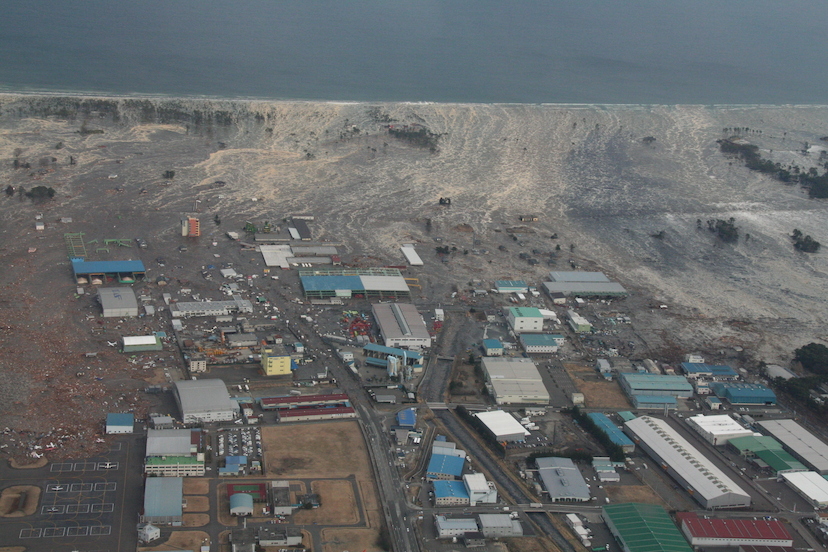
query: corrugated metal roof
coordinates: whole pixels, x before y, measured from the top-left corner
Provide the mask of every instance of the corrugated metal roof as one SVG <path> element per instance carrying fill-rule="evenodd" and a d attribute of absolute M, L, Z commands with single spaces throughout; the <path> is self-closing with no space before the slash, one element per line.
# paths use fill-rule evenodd
<path fill-rule="evenodd" d="M 151 477 L 146 479 L 144 505 L 144 517 L 178 517 L 182 516 L 183 478 L 179 477 Z"/>
<path fill-rule="evenodd" d="M 666 511 L 660 506 L 645 504 L 628 503 L 622 504 L 607 505 L 603 507 L 603 515 L 609 522 L 617 535 L 631 552 L 693 552 L 691 548 Z"/>
<path fill-rule="evenodd" d="M 785 419 L 781 420 L 765 420 L 756 423 L 765 433 L 769 433 L 803 461 L 817 471 L 823 474 L 828 473 L 828 445 L 793 420 Z"/>
<path fill-rule="evenodd" d="M 427 470 L 427 473 L 451 475 L 451 476 L 458 477 L 462 474 L 465 460 L 462 458 L 455 456 L 432 454 Z"/>
<path fill-rule="evenodd" d="M 109 413 L 107 416 L 107 420 L 106 422 L 107 426 L 111 426 L 126 427 L 132 428 L 134 425 L 134 414 L 130 413 Z"/>
<path fill-rule="evenodd" d="M 670 466 L 696 492 L 703 504 L 713 501 L 715 506 L 726 506 L 732 503 L 750 503 L 750 496 L 667 423 L 663 420 L 647 416 L 642 416 L 625 423 L 625 428 L 636 439 L 640 440 L 657 460 Z M 728 504 L 716 504 L 723 501 Z"/>
<path fill-rule="evenodd" d="M 730 519 L 702 518 L 692 512 L 681 512 L 675 515 L 679 523 L 684 525 L 691 536 L 696 537 L 708 538 L 766 540 L 792 540 L 791 535 L 785 527 L 783 523 L 777 520 L 768 520 L 761 518 Z"/>
<path fill-rule="evenodd" d="M 562 293 L 566 295 L 605 296 L 616 296 L 627 295 L 627 291 L 621 284 L 613 282 L 601 283 L 579 282 L 544 282 L 543 284 L 548 293 Z"/>
<path fill-rule="evenodd" d="M 141 260 L 112 261 L 94 261 L 72 260 L 72 267 L 75 275 L 102 274 L 127 273 L 141 273 L 145 272 L 145 268 Z"/>
<path fill-rule="evenodd" d="M 359 276 L 351 275 L 316 275 L 314 276 L 300 276 L 301 283 L 305 292 L 318 291 L 350 290 L 355 291 L 364 291 L 365 289 Z"/>
<path fill-rule="evenodd" d="M 604 273 L 600 272 L 574 271 L 553 271 L 549 273 L 550 279 L 554 282 L 611 282 Z"/>
<path fill-rule="evenodd" d="M 582 475 L 571 459 L 559 457 L 545 457 L 536 459 L 539 474 L 551 500 L 569 500 L 588 501 L 590 497 L 590 491 Z"/>
<path fill-rule="evenodd" d="M 463 498 L 468 499 L 469 495 L 462 481 L 457 481 L 439 480 L 433 482 L 434 494 L 436 498 Z"/>
<path fill-rule="evenodd" d="M 180 455 L 189 455 L 191 452 L 191 443 L 192 441 L 190 429 L 149 429 L 147 434 L 146 455 L 151 456 Z"/>
<path fill-rule="evenodd" d="M 605 414 L 601 413 L 594 412 L 586 414 L 601 430 L 605 432 L 611 441 L 615 444 L 621 446 L 634 446 L 634 443 L 624 434 L 622 430 L 617 427 Z"/>
<path fill-rule="evenodd" d="M 475 415 L 497 438 L 510 435 L 521 435 L 525 436 L 531 434 L 510 414 L 502 410 L 492 410 L 494 411 L 480 412 Z"/>

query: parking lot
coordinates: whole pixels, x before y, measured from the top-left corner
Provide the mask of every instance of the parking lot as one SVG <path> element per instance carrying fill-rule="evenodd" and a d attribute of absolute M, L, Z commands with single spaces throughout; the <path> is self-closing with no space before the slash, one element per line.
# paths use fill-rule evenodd
<path fill-rule="evenodd" d="M 246 456 L 250 459 L 261 458 L 262 453 L 261 430 L 257 427 L 247 427 L 236 429 L 220 429 L 218 433 L 217 455 L 222 457 L 227 456 L 237 456 L 241 455 Z"/>

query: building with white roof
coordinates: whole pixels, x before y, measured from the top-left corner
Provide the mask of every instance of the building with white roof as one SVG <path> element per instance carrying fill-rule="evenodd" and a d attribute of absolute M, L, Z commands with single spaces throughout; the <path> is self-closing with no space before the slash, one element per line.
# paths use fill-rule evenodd
<path fill-rule="evenodd" d="M 468 493 L 470 507 L 480 503 L 497 503 L 497 491 L 494 483 L 486 480 L 485 475 L 481 473 L 473 473 L 469 474 L 464 474 L 462 479 Z"/>
<path fill-rule="evenodd" d="M 169 306 L 172 317 L 177 318 L 215 316 L 223 316 L 238 312 L 239 313 L 253 313 L 253 307 L 251 302 L 237 295 L 233 295 L 231 301 L 213 301 L 181 302 L 173 303 Z"/>
<path fill-rule="evenodd" d="M 402 348 L 401 347 L 417 349 L 431 347 L 431 337 L 422 317 L 413 304 L 401 303 L 377 303 L 372 306 L 372 313 L 378 325 L 381 336 L 386 347 Z"/>
<path fill-rule="evenodd" d="M 666 421 L 648 416 L 642 416 L 624 423 L 625 432 L 656 461 L 686 490 L 705 508 L 733 508 L 746 507 L 751 504 L 751 497 L 676 431 Z"/>
<path fill-rule="evenodd" d="M 763 420 L 756 423 L 763 433 L 770 435 L 782 444 L 786 450 L 803 463 L 822 475 L 828 475 L 828 445 L 793 420 L 785 419 L 781 420 Z"/>
<path fill-rule="evenodd" d="M 502 357 L 486 357 L 481 360 L 486 379 L 486 384 L 490 394 L 495 398 L 497 405 L 508 404 L 549 404 L 550 396 L 546 389 L 536 365 L 530 359 L 524 358 Z"/>
<path fill-rule="evenodd" d="M 492 410 L 474 414 L 487 428 L 499 442 L 508 441 L 506 442 L 524 441 L 526 436 L 530 435 L 530 432 L 523 427 L 512 415 L 507 412 L 500 410 Z"/>
<path fill-rule="evenodd" d="M 160 338 L 155 335 L 149 335 L 145 336 L 123 336 L 123 353 L 152 351 L 159 351 L 163 350 L 163 345 Z"/>
<path fill-rule="evenodd" d="M 196 452 L 198 448 L 193 445 L 192 429 L 147 429 L 146 457 L 161 456 L 188 456 Z"/>
<path fill-rule="evenodd" d="M 511 518 L 510 514 L 479 514 L 478 518 L 481 532 L 485 538 L 516 537 L 523 536 L 523 529 L 519 521 Z"/>
<path fill-rule="evenodd" d="M 435 524 L 437 531 L 438 538 L 444 538 L 461 537 L 468 533 L 479 532 L 477 522 L 472 518 L 447 518 L 438 514 L 435 518 Z"/>
<path fill-rule="evenodd" d="M 815 508 L 821 509 L 828 508 L 828 480 L 819 474 L 811 471 L 812 472 L 787 472 L 778 474 L 789 486 L 800 494 Z"/>
<path fill-rule="evenodd" d="M 697 415 L 686 419 L 688 425 L 703 437 L 707 441 L 713 445 L 726 445 L 729 439 L 733 438 L 749 436 L 753 435 L 753 431 L 744 427 L 728 415 Z"/>
<path fill-rule="evenodd" d="M 133 317 L 138 316 L 138 308 L 137 299 L 132 288 L 128 287 L 103 287 L 98 289 L 98 299 L 102 307 L 102 312 L 104 317 Z"/>
<path fill-rule="evenodd" d="M 422 260 L 416 251 L 413 244 L 405 244 L 400 248 L 408 263 L 412 266 L 421 266 L 424 264 Z"/>
<path fill-rule="evenodd" d="M 230 399 L 226 386 L 221 379 L 205 379 L 203 380 L 184 380 L 175 382 L 174 395 L 182 415 L 182 422 L 188 423 L 230 421 L 234 420 L 239 411 L 238 403 Z"/>

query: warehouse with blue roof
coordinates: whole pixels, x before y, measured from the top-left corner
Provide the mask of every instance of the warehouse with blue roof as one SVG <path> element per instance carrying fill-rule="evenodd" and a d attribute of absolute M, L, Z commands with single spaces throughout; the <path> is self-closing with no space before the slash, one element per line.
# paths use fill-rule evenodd
<path fill-rule="evenodd" d="M 483 351 L 485 356 L 502 356 L 504 351 L 503 343 L 497 339 L 489 338 L 482 341 L 482 345 Z"/>
<path fill-rule="evenodd" d="M 764 385 L 753 383 L 725 382 L 715 382 L 710 385 L 711 390 L 717 397 L 727 400 L 730 404 L 737 405 L 763 405 L 770 406 L 776 404 L 776 395 L 771 389 Z"/>
<path fill-rule="evenodd" d="M 451 480 L 461 477 L 465 462 L 464 458 L 456 456 L 452 456 L 439 454 L 432 454 L 426 473 L 426 478 L 431 481 L 442 480 Z"/>
<path fill-rule="evenodd" d="M 454 481 L 438 480 L 433 482 L 435 506 L 469 506 L 470 498 L 464 482 L 460 481 Z"/>
<path fill-rule="evenodd" d="M 109 261 L 86 261 L 81 258 L 73 258 L 71 261 L 73 273 L 77 283 L 81 284 L 90 283 L 97 283 L 101 284 L 106 283 L 107 279 L 116 279 L 121 283 L 132 283 L 144 277 L 146 272 L 144 265 L 141 260 Z"/>
<path fill-rule="evenodd" d="M 410 298 L 410 291 L 405 279 L 398 269 L 373 268 L 369 269 L 330 269 L 306 270 L 298 272 L 305 297 L 314 298 L 327 298 L 332 297 L 349 298 L 357 296 L 368 298 L 395 299 Z"/>
<path fill-rule="evenodd" d="M 397 424 L 402 428 L 411 428 L 413 429 L 416 425 L 416 409 L 412 408 L 408 408 L 398 412 L 396 416 Z"/>
<path fill-rule="evenodd" d="M 681 367 L 688 378 L 695 379 L 701 377 L 724 381 L 731 381 L 739 378 L 739 374 L 732 367 L 725 365 L 712 365 L 704 363 L 681 362 Z"/>
<path fill-rule="evenodd" d="M 635 449 L 635 443 L 603 413 L 593 412 L 586 415 L 596 424 L 600 430 L 604 432 L 613 444 L 620 446 L 625 453 L 632 453 Z"/>

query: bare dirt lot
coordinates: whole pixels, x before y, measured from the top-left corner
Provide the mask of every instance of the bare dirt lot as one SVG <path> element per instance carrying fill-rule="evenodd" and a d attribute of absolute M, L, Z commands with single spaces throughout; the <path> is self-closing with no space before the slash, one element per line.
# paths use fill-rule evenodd
<path fill-rule="evenodd" d="M 357 523 L 360 518 L 350 480 L 321 480 L 312 482 L 312 491 L 320 495 L 321 506 L 315 509 L 307 510 L 298 510 L 294 515 L 294 524 L 306 524 L 317 523 L 321 525 L 349 525 Z"/>
<path fill-rule="evenodd" d="M 14 486 L 5 488 L 0 495 L 0 517 L 21 517 L 31 515 L 36 511 L 41 491 L 41 487 L 25 485 L 26 486 Z"/>
<path fill-rule="evenodd" d="M 622 503 L 635 502 L 653 504 L 668 507 L 649 486 L 641 485 L 607 486 L 603 487 L 613 503 Z"/>
<path fill-rule="evenodd" d="M 602 270 L 633 292 L 631 298 L 615 304 L 632 311 L 632 329 L 642 342 L 641 355 L 699 351 L 709 356 L 741 346 L 740 362 L 789 363 L 793 349 L 821 337 L 828 310 L 828 254 L 804 254 L 791 246 L 793 228 L 824 242 L 828 216 L 824 200 L 811 200 L 798 186 L 784 185 L 722 154 L 716 142 L 742 127 L 754 130 L 745 136 L 768 160 L 809 170 L 822 163 L 820 151 L 802 147 L 827 134 L 828 107 L 609 106 L 384 104 L 52 97 L 0 95 L 0 179 L 11 193 L 0 198 L 0 349 L 0 414 L 13 432 L 0 435 L 4 455 L 22 460 L 51 441 L 59 445 L 54 458 L 101 453 L 108 444 L 95 442 L 106 412 L 133 410 L 140 419 L 155 405 L 142 391 L 147 381 L 168 381 L 183 376 L 181 351 L 170 342 L 161 353 L 123 355 L 117 345 L 122 336 L 173 330 L 160 298 L 163 291 L 183 299 L 186 288 L 203 298 L 221 299 L 217 283 L 204 280 L 201 267 L 226 261 L 261 271 L 260 255 L 222 237 L 227 230 L 240 231 L 246 222 L 281 221 L 292 213 L 314 211 L 314 240 L 344 241 L 342 261 L 355 267 L 401 264 L 400 243 L 417 243 L 425 266 L 405 271 L 423 286 L 414 295 L 451 306 L 470 280 L 523 279 L 539 285 L 554 264 Z M 63 234 L 82 233 L 88 260 L 143 260 L 148 279 L 132 286 L 159 307 L 157 316 L 138 319 L 103 319 L 89 283 L 78 295 Z M 421 124 L 440 137 L 435 148 L 423 148 L 389 134 L 386 123 Z M 736 243 L 726 244 L 707 229 L 706 221 L 732 218 L 740 233 Z M 180 218 L 188 214 L 200 215 L 203 239 L 189 241 L 180 235 Z M 53 199 L 36 203 L 25 195 L 40 186 L 54 190 Z M 517 232 L 518 216 L 528 212 L 540 217 Z M 440 243 L 450 248 L 443 263 L 434 248 Z M 147 250 L 135 247 L 136 237 L 149 242 Z M 439 197 L 451 197 L 451 206 L 438 205 Z M 538 256 L 535 266 L 519 254 Z M 46 228 L 35 231 L 37 216 Z"/>
<path fill-rule="evenodd" d="M 183 526 L 188 528 L 197 527 L 203 527 L 210 523 L 210 516 L 207 514 L 186 514 L 186 512 L 183 516 Z"/>
<path fill-rule="evenodd" d="M 355 475 L 360 479 L 371 479 L 370 463 L 364 448 L 362 435 L 357 423 L 352 421 L 300 424 L 289 424 L 262 428 L 262 438 L 267 476 L 275 478 L 312 478 L 322 475 L 333 478 Z"/>
<path fill-rule="evenodd" d="M 186 496 L 185 494 L 185 499 L 187 503 L 187 506 L 184 512 L 189 513 L 204 512 L 209 511 L 209 497 L 205 496 L 192 496 L 194 495 Z"/>
<path fill-rule="evenodd" d="M 524 537 L 512 538 L 506 540 L 506 545 L 508 548 L 509 552 L 544 552 L 557 551 L 560 549 L 547 539 Z"/>
<path fill-rule="evenodd" d="M 339 552 L 342 550 L 364 550 L 368 552 L 383 552 L 385 549 L 376 545 L 377 531 L 372 529 L 334 529 L 326 528 L 321 531 L 324 542 L 322 550 L 328 552 Z"/>
<path fill-rule="evenodd" d="M 207 495 L 209 492 L 209 480 L 205 478 L 201 478 L 185 477 L 183 481 L 183 495 Z M 189 496 L 187 500 L 190 500 Z"/>
<path fill-rule="evenodd" d="M 593 367 L 580 363 L 569 363 L 562 364 L 580 392 L 584 394 L 585 406 L 591 408 L 627 409 L 630 405 L 616 381 L 602 381 Z"/>

